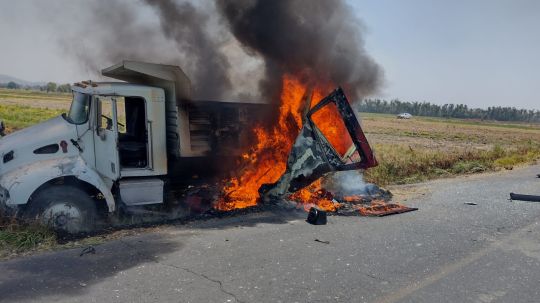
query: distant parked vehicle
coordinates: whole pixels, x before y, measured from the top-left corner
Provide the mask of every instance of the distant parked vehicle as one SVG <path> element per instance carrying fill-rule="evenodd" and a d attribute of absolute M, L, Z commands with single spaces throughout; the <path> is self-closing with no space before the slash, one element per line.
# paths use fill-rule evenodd
<path fill-rule="evenodd" d="M 401 119 L 411 119 L 412 117 L 412 115 L 408 113 L 402 113 L 396 116 L 398 117 L 396 118 Z"/>

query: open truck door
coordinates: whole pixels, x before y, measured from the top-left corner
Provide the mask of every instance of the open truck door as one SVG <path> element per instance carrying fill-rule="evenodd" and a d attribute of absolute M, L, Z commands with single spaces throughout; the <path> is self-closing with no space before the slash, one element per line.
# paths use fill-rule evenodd
<path fill-rule="evenodd" d="M 116 180 L 119 176 L 120 169 L 119 166 L 118 143 L 118 123 L 115 98 L 104 96 L 94 96 L 94 102 L 96 110 L 96 125 L 94 133 L 95 155 L 95 167 L 100 174 L 112 180 Z"/>

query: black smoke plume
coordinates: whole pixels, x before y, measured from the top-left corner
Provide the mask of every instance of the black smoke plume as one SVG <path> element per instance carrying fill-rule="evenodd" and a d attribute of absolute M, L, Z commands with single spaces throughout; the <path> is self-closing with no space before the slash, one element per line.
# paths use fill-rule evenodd
<path fill-rule="evenodd" d="M 54 10 L 62 12 L 63 18 L 46 17 L 49 24 L 56 24 L 61 45 L 88 70 L 98 73 L 100 69 L 124 59 L 179 65 L 191 79 L 195 98 L 214 99 L 247 99 L 278 100 L 283 74 L 291 74 L 301 79 L 307 84 L 321 83 L 344 86 L 352 99 L 375 92 L 380 82 L 383 74 L 378 66 L 366 52 L 362 35 L 363 26 L 344 0 L 204 0 L 200 1 L 172 0 L 95 0 L 82 5 L 66 0 Z"/>
<path fill-rule="evenodd" d="M 281 88 L 281 78 L 284 73 L 292 74 L 314 84 L 318 82 L 345 86 L 354 97 L 372 93 L 377 87 L 381 79 L 381 72 L 379 67 L 366 53 L 361 31 L 362 27 L 361 23 L 352 13 L 352 9 L 342 0 L 297 0 L 279 1 L 257 0 L 216 0 L 218 9 L 227 20 L 234 35 L 248 50 L 262 57 L 266 68 L 266 74 L 261 83 L 263 95 L 274 96 Z"/>
<path fill-rule="evenodd" d="M 177 3 L 172 0 L 145 0 L 145 2 L 155 8 L 160 18 L 161 27 L 165 36 L 175 42 L 179 51 L 183 53 L 189 54 L 188 58 L 189 62 L 184 62 L 192 65 L 190 77 L 194 86 L 193 89 L 202 98 L 210 99 L 218 97 L 231 88 L 231 83 L 228 77 L 228 72 L 230 65 L 225 55 L 221 53 L 217 41 L 210 36 L 206 28 L 207 22 L 209 16 L 197 9 L 190 3 Z"/>

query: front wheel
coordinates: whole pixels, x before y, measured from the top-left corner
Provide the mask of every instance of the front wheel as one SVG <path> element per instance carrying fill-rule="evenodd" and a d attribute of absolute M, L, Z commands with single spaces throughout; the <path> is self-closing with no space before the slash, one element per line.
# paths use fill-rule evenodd
<path fill-rule="evenodd" d="M 28 215 L 29 219 L 37 219 L 40 223 L 51 227 L 56 230 L 71 233 L 75 233 L 92 231 L 95 226 L 96 212 L 97 214 L 95 202 L 87 193 L 80 189 L 72 186 L 52 186 L 41 191 L 33 198 L 29 206 Z"/>

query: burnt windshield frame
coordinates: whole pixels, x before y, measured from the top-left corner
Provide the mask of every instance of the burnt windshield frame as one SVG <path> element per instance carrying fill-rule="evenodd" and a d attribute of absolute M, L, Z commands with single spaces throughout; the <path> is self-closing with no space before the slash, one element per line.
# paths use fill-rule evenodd
<path fill-rule="evenodd" d="M 365 169 L 377 166 L 378 163 L 358 121 L 350 105 L 348 100 L 341 87 L 339 87 L 317 104 L 311 108 L 307 115 L 308 120 L 312 127 L 318 130 L 313 132 L 318 138 L 318 143 L 329 147 L 331 151 L 331 155 L 336 159 L 340 159 L 341 165 L 334 165 L 336 170 Z M 334 103 L 337 107 L 339 113 L 342 118 L 344 123 L 356 149 L 360 156 L 360 161 L 347 164 L 344 163 L 342 157 L 337 152 L 324 135 L 318 128 L 316 124 L 312 119 L 312 115 L 330 103 Z M 325 139 L 321 140 L 321 135 Z"/>
<path fill-rule="evenodd" d="M 62 115 L 70 124 L 80 125 L 88 122 L 90 111 L 91 97 L 90 95 L 74 91 L 73 93 L 73 97 L 69 112 Z M 73 115 L 77 114 L 77 116 Z"/>

